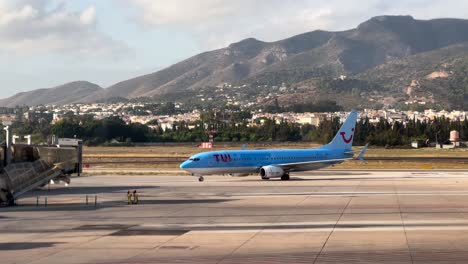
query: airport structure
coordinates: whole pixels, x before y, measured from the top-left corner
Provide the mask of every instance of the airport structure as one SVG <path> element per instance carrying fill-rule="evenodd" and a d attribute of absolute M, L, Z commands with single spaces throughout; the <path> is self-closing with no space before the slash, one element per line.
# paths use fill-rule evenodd
<path fill-rule="evenodd" d="M 17 200 L 19 206 L 0 208 L 0 259 L 2 264 L 99 263 L 217 263 L 221 264 L 244 263 L 409 263 L 466 263 L 468 252 L 468 179 L 466 151 L 454 149 L 453 157 L 381 157 L 370 159 L 370 163 L 391 163 L 394 167 L 374 170 L 364 163 L 350 167 L 304 172 L 296 171 L 289 181 L 264 180 L 257 178 L 242 178 L 213 175 L 206 185 L 187 179 L 187 175 L 179 170 L 156 172 L 142 167 L 148 160 L 132 161 L 127 173 L 122 165 L 107 167 L 108 175 L 98 166 L 87 171 L 91 176 L 73 178 L 73 185 L 65 190 L 61 187 L 35 188 Z M 3 147 L 2 186 L 10 196 L 17 196 L 21 192 L 47 182 L 59 172 L 63 175 L 80 169 L 80 141 L 75 139 L 61 139 L 47 145 L 18 144 L 20 139 L 12 136 L 11 147 Z M 404 163 L 415 165 L 450 161 L 450 164 L 458 164 L 457 168 L 443 169 L 405 169 Z M 46 165 L 44 174 L 34 171 L 24 177 L 19 173 L 9 173 L 14 167 L 29 166 L 33 166 Z M 138 205 L 128 202 L 129 193 L 138 193 Z M 352 134 L 340 134 L 339 138 L 349 142 Z M 455 141 L 459 138 L 454 131 L 451 138 Z M 89 203 L 89 196 L 94 197 L 94 202 Z"/>
<path fill-rule="evenodd" d="M 6 135 L 6 139 L 4 144 L 0 146 L 1 151 L 0 160 L 0 204 L 10 205 L 14 205 L 16 199 L 28 191 L 55 181 L 62 181 L 69 185 L 70 181 L 69 175 L 75 173 L 80 174 L 82 171 L 82 141 L 77 139 L 62 139 L 54 140 L 53 144 L 43 145 L 31 145 L 31 136 L 26 136 L 27 142 L 19 144 L 15 141 L 21 137 L 10 135 L 9 127 L 5 127 Z"/>

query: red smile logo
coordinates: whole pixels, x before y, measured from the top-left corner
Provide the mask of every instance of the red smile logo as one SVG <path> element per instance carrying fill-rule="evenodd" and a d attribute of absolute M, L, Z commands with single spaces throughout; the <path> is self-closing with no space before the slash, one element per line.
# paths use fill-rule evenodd
<path fill-rule="evenodd" d="M 353 133 L 349 138 L 349 139 L 346 138 L 345 135 L 346 137 L 346 132 L 340 132 L 340 136 L 341 135 L 343 140 L 345 143 L 349 143 L 351 142 L 353 138 Z M 350 129 L 353 131 L 351 132 L 354 132 L 354 128 Z"/>

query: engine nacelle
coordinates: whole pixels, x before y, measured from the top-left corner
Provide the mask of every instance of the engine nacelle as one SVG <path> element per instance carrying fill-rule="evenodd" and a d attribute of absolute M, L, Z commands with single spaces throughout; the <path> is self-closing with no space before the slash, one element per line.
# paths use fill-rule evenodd
<path fill-rule="evenodd" d="M 265 166 L 260 169 L 260 176 L 265 179 L 270 178 L 275 178 L 282 177 L 285 173 L 283 169 L 279 167 L 271 165 L 267 166 Z"/>

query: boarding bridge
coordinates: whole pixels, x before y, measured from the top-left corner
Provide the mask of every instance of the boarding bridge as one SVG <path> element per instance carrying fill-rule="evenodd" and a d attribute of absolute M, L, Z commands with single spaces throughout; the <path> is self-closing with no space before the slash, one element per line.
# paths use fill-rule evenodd
<path fill-rule="evenodd" d="M 24 145 L 18 144 L 12 145 L 8 148 L 5 144 L 1 149 L 0 182 L 0 203 L 12 205 L 17 198 L 29 191 L 47 184 L 51 181 L 61 181 L 70 184 L 70 174 L 76 174 L 80 175 L 82 171 L 82 145 L 81 140 L 59 140 L 59 144 L 50 146 L 32 145 Z"/>

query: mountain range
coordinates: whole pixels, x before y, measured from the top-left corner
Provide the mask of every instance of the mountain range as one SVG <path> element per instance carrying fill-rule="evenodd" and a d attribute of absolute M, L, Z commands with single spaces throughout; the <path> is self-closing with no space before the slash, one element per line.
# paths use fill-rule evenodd
<path fill-rule="evenodd" d="M 417 20 L 410 16 L 378 16 L 362 23 L 353 29 L 335 32 L 317 30 L 274 42 L 265 42 L 250 38 L 230 45 L 224 48 L 199 54 L 159 71 L 119 82 L 105 89 L 88 82 L 73 82 L 49 89 L 42 89 L 21 93 L 9 98 L 0 100 L 0 105 L 5 106 L 89 102 L 117 97 L 127 98 L 152 97 L 163 100 L 203 89 L 214 89 L 223 83 L 257 85 L 277 85 L 300 86 L 309 83 L 311 88 L 309 93 L 326 94 L 327 90 L 321 91 L 321 79 L 337 78 L 341 76 L 370 83 L 386 96 L 397 96 L 410 97 L 425 87 L 421 82 L 437 81 L 441 78 L 449 78 L 453 71 L 451 67 L 468 56 L 468 20 L 450 19 Z M 437 100 L 448 103 L 443 97 L 448 95 L 431 88 L 430 95 Z M 431 74 L 435 74 L 433 78 L 425 78 Z"/>
<path fill-rule="evenodd" d="M 98 85 L 85 81 L 76 81 L 51 88 L 43 88 L 31 91 L 19 93 L 9 98 L 0 100 L 0 106 L 11 107 L 25 105 L 32 106 L 50 104 L 61 105 L 73 103 L 81 101 L 85 97 L 99 92 L 105 90 Z"/>

